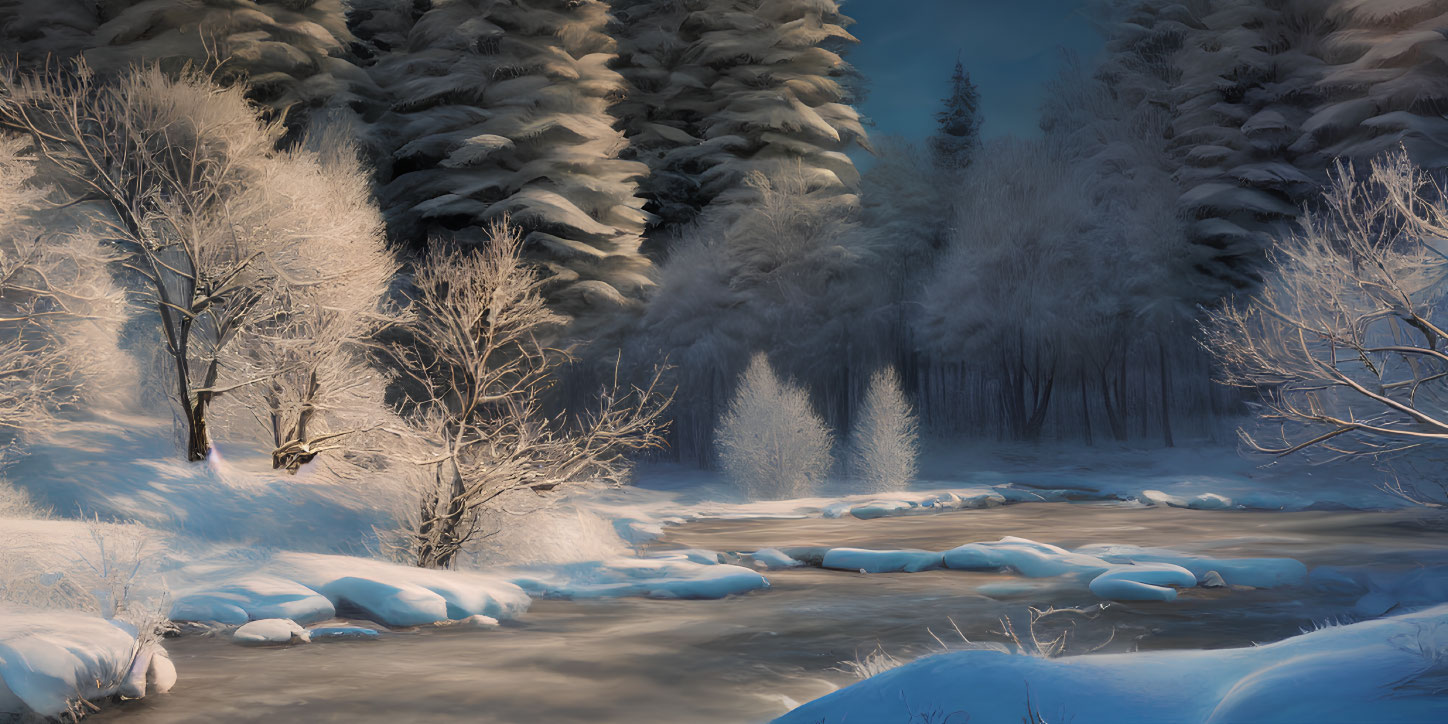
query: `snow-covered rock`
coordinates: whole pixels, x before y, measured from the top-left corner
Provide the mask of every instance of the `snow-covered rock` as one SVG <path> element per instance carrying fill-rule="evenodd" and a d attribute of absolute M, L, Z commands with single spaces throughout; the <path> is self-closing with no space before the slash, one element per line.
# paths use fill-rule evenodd
<path fill-rule="evenodd" d="M 851 548 L 834 548 L 825 553 L 822 563 L 823 568 L 842 570 L 856 570 L 867 573 L 904 572 L 917 572 L 941 568 L 943 558 L 941 553 L 916 550 L 871 550 Z"/>
<path fill-rule="evenodd" d="M 185 620 L 237 623 L 238 611 L 253 619 L 257 612 L 295 612 L 309 623 L 333 617 L 337 609 L 352 610 L 387 626 L 408 627 L 478 615 L 509 619 L 526 610 L 530 600 L 521 588 L 497 576 L 474 572 L 428 570 L 369 559 L 332 555 L 283 552 L 260 561 L 189 567 L 179 572 L 191 592 L 177 603 Z"/>
<path fill-rule="evenodd" d="M 267 575 L 245 575 L 237 579 L 217 586 L 203 587 L 202 591 L 179 596 L 173 604 L 169 618 L 176 621 L 216 622 L 231 625 L 239 625 L 256 620 L 281 618 L 294 620 L 303 625 L 327 620 L 335 616 L 335 607 L 327 597 L 294 581 Z"/>
<path fill-rule="evenodd" d="M 292 620 L 275 618 L 252 621 L 233 631 L 232 640 L 244 644 L 288 644 L 297 642 L 306 643 L 310 641 L 310 635 L 308 631 Z"/>
<path fill-rule="evenodd" d="M 134 663 L 138 647 L 134 629 L 126 625 L 83 614 L 0 608 L 0 716 L 34 713 L 46 716 L 58 716 L 67 710 L 68 704 L 78 698 L 99 699 L 119 693 L 122 685 L 130 683 L 130 692 L 144 694 L 144 687 L 137 687 Z M 154 661 L 155 690 L 165 691 L 174 683 L 174 668 L 158 661 L 154 651 L 140 670 L 141 682 L 151 673 Z"/>
<path fill-rule="evenodd" d="M 1007 536 L 998 541 L 965 544 L 944 553 L 944 565 L 948 568 L 962 570 L 997 570 L 1008 569 L 1030 578 L 1065 576 L 1093 576 L 1112 568 L 1109 563 L 1094 556 L 1071 552 L 1059 547 L 1012 536 Z"/>
<path fill-rule="evenodd" d="M 772 570 L 796 567 L 804 565 L 802 561 L 796 559 L 775 548 L 767 548 L 751 553 L 749 558 L 757 564 L 761 564 L 766 570 Z"/>
<path fill-rule="evenodd" d="M 1168 549 L 1150 548 L 1118 544 L 1097 544 L 1080 547 L 1077 552 L 1096 556 L 1113 563 L 1155 562 L 1172 564 L 1188 569 L 1202 581 L 1208 571 L 1215 571 L 1226 584 L 1264 588 L 1303 585 L 1308 581 L 1308 571 L 1305 565 L 1295 559 L 1283 558 L 1221 559 L 1179 553 Z"/>
<path fill-rule="evenodd" d="M 145 697 L 149 690 L 156 693 L 167 693 L 174 685 L 177 679 L 177 672 L 165 649 L 157 643 L 151 642 L 142 647 L 133 660 L 132 665 L 119 690 L 122 696 L 133 699 Z"/>
<path fill-rule="evenodd" d="M 1197 582 L 1197 577 L 1187 569 L 1167 563 L 1141 563 L 1139 564 L 1117 565 L 1092 579 L 1089 587 L 1093 594 L 1106 600 L 1123 601 L 1172 601 L 1178 596 L 1174 587 L 1194 587 Z"/>
<path fill-rule="evenodd" d="M 619 559 L 518 569 L 509 574 L 511 580 L 530 594 L 546 598 L 581 599 L 639 596 L 655 598 L 714 599 L 766 588 L 770 583 L 757 572 L 738 565 L 694 563 L 683 556 Z"/>
<path fill-rule="evenodd" d="M 1444 652 L 1448 647 L 1448 605 L 1413 613 L 1316 631 L 1275 643 L 1250 648 L 1101 654 L 1047 659 L 988 650 L 963 651 L 926 657 L 875 676 L 794 709 L 775 721 L 779 724 L 839 724 L 845 722 L 905 721 L 944 711 L 974 722 L 1015 722 L 1035 713 L 1047 721 L 1070 721 L 1076 724 L 1113 724 L 1124 721 L 1223 724 L 1283 724 L 1299 722 L 1369 722 L 1382 723 L 1448 721 L 1448 701 L 1437 684 L 1445 673 Z"/>

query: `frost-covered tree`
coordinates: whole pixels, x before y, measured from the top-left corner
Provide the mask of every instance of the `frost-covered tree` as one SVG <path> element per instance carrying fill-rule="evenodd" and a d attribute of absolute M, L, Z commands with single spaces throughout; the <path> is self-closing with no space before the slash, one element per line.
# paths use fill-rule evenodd
<path fill-rule="evenodd" d="M 832 184 L 817 183 L 814 175 L 797 167 L 771 180 L 757 174 L 751 181 L 757 203 L 716 207 L 684 235 L 660 269 L 658 291 L 652 296 L 629 347 L 642 359 L 668 359 L 679 390 L 674 410 L 677 436 L 675 447 L 682 455 L 709 454 L 709 437 L 728 398 L 730 386 L 755 350 L 767 350 L 777 368 L 820 393 L 828 418 L 847 424 L 852 371 L 876 369 L 891 350 L 880 341 L 895 312 L 889 276 L 877 273 L 885 262 L 881 237 L 860 225 L 857 212 Z"/>
<path fill-rule="evenodd" d="M 133 64 L 156 63 L 173 72 L 188 66 L 214 69 L 213 78 L 221 83 L 244 82 L 252 98 L 271 108 L 282 111 L 299 104 L 304 107 L 339 106 L 356 101 L 367 85 L 366 75 L 345 58 L 352 37 L 347 29 L 343 0 L 120 0 L 97 4 L 99 24 L 86 48 L 86 59 L 100 72 L 118 72 Z"/>
<path fill-rule="evenodd" d="M 1203 340 L 1221 359 L 1226 382 L 1263 393 L 1257 416 L 1265 431 L 1241 433 L 1244 443 L 1255 452 L 1277 455 L 1321 453 L 1324 457 L 1365 456 L 1380 458 L 1448 443 L 1448 396 L 1443 381 L 1448 375 L 1448 335 L 1440 318 L 1448 277 L 1441 241 L 1448 233 L 1448 209 L 1442 189 L 1400 152 L 1373 162 L 1370 175 L 1362 179 L 1351 166 L 1339 165 L 1320 209 L 1303 216 L 1300 231 L 1274 248 L 1261 290 L 1211 313 Z"/>
<path fill-rule="evenodd" d="M 882 492 L 903 489 L 916 475 L 919 443 L 919 425 L 913 410 L 900 388 L 899 375 L 891 368 L 884 368 L 871 375 L 865 397 L 857 416 L 850 438 L 851 459 L 855 475 L 862 480 L 870 491 Z"/>
<path fill-rule="evenodd" d="M 981 123 L 979 91 L 966 72 L 961 62 L 957 61 L 952 75 L 950 93 L 943 101 L 943 108 L 935 114 L 939 128 L 930 140 L 933 161 L 937 168 L 946 171 L 958 171 L 969 166 L 973 155 L 980 146 L 980 129 Z"/>
<path fill-rule="evenodd" d="M 985 147 L 959 192 L 959 227 L 924 291 L 921 336 L 937 355 L 954 360 L 978 360 L 1000 375 L 997 409 L 1014 437 L 1033 440 L 1040 436 L 1063 362 L 1071 353 L 1062 332 L 1068 321 L 1091 306 L 1100 291 L 1111 287 L 1109 280 L 1089 278 L 1103 267 L 1088 262 L 1097 255 L 1087 247 L 1091 208 L 1067 161 L 1040 142 L 1004 141 Z"/>
<path fill-rule="evenodd" d="M 626 144 L 608 109 L 623 89 L 623 79 L 607 66 L 614 54 L 614 41 L 604 33 L 608 7 L 598 0 L 439 0 L 409 29 L 405 45 L 380 58 L 371 71 L 390 100 L 392 110 L 377 122 L 376 137 L 396 140 L 387 147 L 380 196 L 395 235 L 420 247 L 429 235 L 448 234 L 476 244 L 479 229 L 506 215 L 525 232 L 526 254 L 545 268 L 545 294 L 556 309 L 566 314 L 605 313 L 634 305 L 650 285 L 650 262 L 640 253 L 641 233 L 648 218 L 635 191 L 646 166 L 618 157 Z"/>
<path fill-rule="evenodd" d="M 219 396 L 272 378 L 276 369 L 253 370 L 235 362 L 241 341 L 307 309 L 298 301 L 379 254 L 375 234 L 367 236 L 369 213 L 357 208 L 360 179 L 322 179 L 326 170 L 312 153 L 276 151 L 281 125 L 259 121 L 240 87 L 221 88 L 199 73 L 166 74 L 154 66 L 136 69 L 104 83 L 82 65 L 78 71 L 30 75 L 8 84 L 0 98 L 0 122 L 26 132 L 72 204 L 84 204 L 118 252 L 119 261 L 139 306 L 150 313 L 155 333 L 148 348 L 158 350 L 170 398 L 178 410 L 187 459 L 205 459 L 211 446 L 210 410 Z M 363 234 L 356 238 L 328 238 L 339 231 Z M 351 302 L 365 307 L 368 301 L 360 297 Z"/>
<path fill-rule="evenodd" d="M 94 352 L 104 340 L 100 331 L 120 320 L 123 300 L 105 265 L 112 259 L 103 251 L 98 239 L 78 226 L 71 232 L 47 227 L 47 190 L 35 182 L 35 166 L 23 137 L 7 134 L 0 136 L 0 434 L 7 436 L 37 431 L 51 423 L 56 412 L 89 399 L 95 391 L 88 389 L 100 366 L 116 362 Z"/>
<path fill-rule="evenodd" d="M 308 142 L 288 153 L 268 182 L 270 194 L 290 201 L 280 212 L 291 217 L 282 226 L 298 230 L 285 245 L 270 251 L 279 267 L 306 272 L 305 278 L 293 279 L 278 274 L 269 293 L 277 296 L 273 315 L 241 330 L 225 360 L 241 377 L 260 380 L 236 389 L 224 402 L 225 421 L 243 440 L 260 438 L 270 450 L 274 468 L 293 472 L 325 451 L 356 451 L 360 439 L 392 421 L 383 401 L 390 376 L 371 363 L 368 347 L 380 331 L 395 320 L 384 301 L 398 264 L 386 246 L 382 217 L 371 201 L 370 176 L 359 163 L 356 149 L 339 127 L 314 128 Z"/>
<path fill-rule="evenodd" d="M 807 496 L 823 481 L 831 465 L 832 436 L 828 428 L 814 411 L 807 392 L 802 388 L 778 378 L 764 354 L 756 354 L 742 375 L 716 436 L 718 459 L 726 474 L 753 499 L 781 499 Z"/>
<path fill-rule="evenodd" d="M 549 310 L 541 293 L 541 279 L 523 262 L 521 233 L 502 218 L 487 229 L 486 244 L 471 253 L 436 244 L 414 271 L 411 314 L 406 326 L 411 341 L 393 346 L 392 354 L 410 380 L 402 410 L 412 424 L 413 462 L 422 472 L 418 506 L 409 514 L 406 549 L 420 567 L 447 567 L 460 550 L 479 532 L 480 514 L 509 494 L 530 491 L 540 494 L 590 479 L 621 484 L 629 470 L 624 453 L 659 446 L 666 397 L 659 392 L 657 375 L 644 389 L 601 389 L 596 405 L 572 418 L 550 417 L 541 410 L 542 399 L 565 357 L 539 340 L 562 319 Z"/>

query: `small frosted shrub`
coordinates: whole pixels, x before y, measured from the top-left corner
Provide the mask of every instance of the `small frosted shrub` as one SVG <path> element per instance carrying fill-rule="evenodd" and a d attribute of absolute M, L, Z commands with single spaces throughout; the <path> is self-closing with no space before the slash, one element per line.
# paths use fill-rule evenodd
<path fill-rule="evenodd" d="M 777 378 L 763 353 L 752 358 L 716 434 L 718 456 L 725 473 L 753 499 L 784 499 L 806 496 L 824 479 L 831 465 L 831 434 L 824 422 L 814 413 L 806 390 Z"/>
<path fill-rule="evenodd" d="M 893 369 L 885 368 L 873 374 L 852 434 L 851 445 L 851 460 L 855 474 L 871 492 L 902 490 L 916 476 L 918 449 L 918 420 L 900 388 L 899 378 Z"/>

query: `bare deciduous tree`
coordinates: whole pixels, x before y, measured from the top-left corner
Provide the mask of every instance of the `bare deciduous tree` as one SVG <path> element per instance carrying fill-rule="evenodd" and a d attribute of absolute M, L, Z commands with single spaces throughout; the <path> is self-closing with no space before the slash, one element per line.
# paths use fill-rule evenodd
<path fill-rule="evenodd" d="M 426 452 L 415 460 L 426 473 L 421 498 L 408 532 L 410 552 L 420 567 L 445 567 L 479 531 L 479 513 L 508 493 L 519 491 L 546 492 L 588 479 L 621 483 L 629 470 L 625 452 L 661 446 L 667 397 L 660 393 L 657 373 L 645 388 L 603 389 L 597 407 L 573 420 L 545 415 L 540 400 L 567 356 L 542 342 L 560 320 L 545 305 L 537 275 L 522 263 L 520 233 L 504 220 L 492 224 L 480 249 L 470 252 L 435 244 L 414 272 L 415 295 L 405 328 L 413 340 L 392 350 L 412 386 L 405 410 L 412 422 L 416 440 Z"/>
<path fill-rule="evenodd" d="M 363 172 L 310 150 L 277 151 L 281 125 L 261 122 L 239 87 L 221 88 L 200 72 L 164 73 L 154 67 L 136 69 L 101 83 L 81 64 L 69 71 L 50 71 L 5 81 L 0 94 L 0 122 L 27 133 L 74 203 L 89 209 L 119 252 L 119 261 L 142 306 L 154 312 L 170 393 L 181 418 L 186 458 L 201 461 L 212 447 L 214 402 L 239 389 L 252 399 L 238 401 L 259 411 L 277 467 L 293 470 L 350 428 L 311 421 L 326 398 L 344 398 L 347 387 L 368 377 L 351 344 L 367 334 L 394 264 L 382 245 L 378 215 L 368 201 Z"/>
<path fill-rule="evenodd" d="M 1369 174 L 1360 177 L 1351 166 L 1339 165 L 1320 210 L 1303 216 L 1301 230 L 1272 251 L 1263 288 L 1250 299 L 1238 301 L 1211 313 L 1204 330 L 1204 343 L 1221 358 L 1227 383 L 1262 390 L 1259 418 L 1274 429 L 1271 438 L 1243 430 L 1243 443 L 1256 452 L 1280 456 L 1303 451 L 1328 451 L 1334 456 L 1383 456 L 1448 440 L 1448 339 L 1438 319 L 1448 278 L 1448 256 L 1442 240 L 1448 237 L 1448 207 L 1441 187 L 1413 166 L 1403 152 L 1373 161 Z"/>

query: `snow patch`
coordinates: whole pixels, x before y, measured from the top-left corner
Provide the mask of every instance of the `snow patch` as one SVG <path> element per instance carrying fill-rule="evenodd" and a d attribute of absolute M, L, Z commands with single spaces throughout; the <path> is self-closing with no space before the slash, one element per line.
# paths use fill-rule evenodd
<path fill-rule="evenodd" d="M 1140 721 L 1220 724 L 1325 721 L 1419 722 L 1448 720 L 1448 702 L 1437 685 L 1448 671 L 1448 605 L 1414 613 L 1315 631 L 1272 644 L 1248 648 L 1101 654 L 1047 659 L 980 649 L 929 656 L 880 674 L 806 704 L 774 720 L 780 724 L 828 724 L 869 721 L 901 721 L 934 712 L 959 712 L 957 719 L 986 722 L 1020 721 L 1033 709 L 1048 721 L 1067 720 L 1082 724 Z"/>

